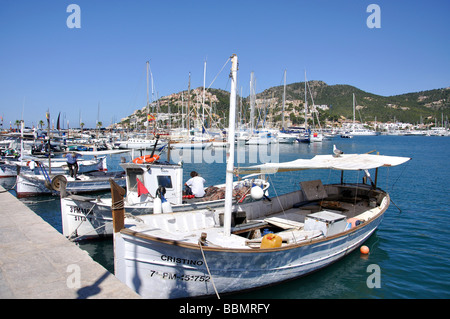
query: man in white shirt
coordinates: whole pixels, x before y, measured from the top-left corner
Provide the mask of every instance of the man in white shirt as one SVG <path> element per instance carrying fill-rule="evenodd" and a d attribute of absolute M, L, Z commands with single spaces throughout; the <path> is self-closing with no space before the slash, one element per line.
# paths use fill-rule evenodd
<path fill-rule="evenodd" d="M 190 187 L 192 194 L 193 195 L 195 195 L 195 197 L 203 197 L 205 194 L 204 187 L 205 179 L 199 176 L 197 172 L 193 171 L 190 174 L 191 178 L 184 184 L 189 187 Z"/>

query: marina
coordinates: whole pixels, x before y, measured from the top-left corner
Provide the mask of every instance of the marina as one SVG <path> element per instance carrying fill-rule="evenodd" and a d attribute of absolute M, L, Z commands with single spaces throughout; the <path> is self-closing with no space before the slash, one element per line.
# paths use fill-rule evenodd
<path fill-rule="evenodd" d="M 273 318 L 288 314 L 284 304 L 277 310 L 275 299 L 292 300 L 293 310 L 349 315 L 364 312 L 340 300 L 419 299 L 450 299 L 450 200 L 448 163 L 450 156 L 450 91 L 447 35 L 449 3 L 439 0 L 366 4 L 353 1 L 223 2 L 112 2 L 107 5 L 91 1 L 68 4 L 27 1 L 0 4 L 3 27 L 0 36 L 4 49 L 0 61 L 0 250 L 0 299 L 140 299 L 167 316 L 178 315 L 215 317 L 220 314 L 269 316 Z M 302 299 L 323 299 L 329 306 L 317 309 Z M 136 308 L 114 306 L 109 310 L 141 314 Z"/>
<path fill-rule="evenodd" d="M 388 189 L 393 201 L 377 231 L 368 239 L 366 244 L 370 249 L 370 254 L 364 258 L 358 251 L 351 253 L 345 258 L 320 271 L 305 277 L 269 288 L 229 296 L 228 298 L 272 298 L 274 290 L 278 298 L 448 298 L 448 286 L 445 277 L 449 274 L 444 262 L 449 259 L 446 233 L 439 225 L 448 221 L 448 196 L 443 196 L 436 200 L 429 201 L 434 195 L 446 190 L 446 182 L 450 176 L 446 168 L 450 142 L 448 138 L 436 136 L 360 136 L 349 139 L 335 138 L 324 142 L 307 144 L 299 143 L 278 145 L 278 156 L 288 161 L 300 158 L 312 158 L 316 155 L 333 155 L 333 145 L 345 153 L 362 153 L 376 150 L 383 154 L 406 156 L 413 158 L 405 167 L 391 168 L 386 176 L 380 172 L 378 180 L 381 188 Z M 61 208 L 59 196 L 39 196 L 34 198 L 25 198 L 20 200 L 62 234 Z M 109 272 L 114 273 L 113 251 L 112 238 L 81 242 L 77 245 L 89 253 L 91 257 L 105 267 Z M 299 182 L 310 178 L 308 171 L 300 171 L 291 176 L 282 173 L 271 176 L 269 195 L 284 194 L 298 189 Z M 202 165 L 201 175 L 207 180 L 207 186 L 225 182 L 216 172 L 225 170 L 225 159 Z M 381 271 L 381 289 L 369 289 L 365 283 L 369 275 L 366 268 L 372 264 L 380 265 Z M 132 159 L 131 153 L 108 155 L 108 164 L 111 170 L 117 170 L 124 155 L 129 163 Z M 197 164 L 192 160 L 194 154 L 190 154 L 191 159 L 185 158 L 183 181 L 187 181 L 190 170 L 198 170 Z M 324 170 L 319 177 L 326 183 L 339 182 L 340 176 Z M 248 162 L 250 145 L 243 145 L 243 150 L 237 149 L 237 157 L 242 150 Z M 1 180 L 6 190 L 15 183 L 10 177 Z M 362 175 L 355 174 L 355 181 L 361 181 Z M 109 191 L 99 195 L 103 197 L 111 196 Z M 242 163 L 241 166 L 248 166 L 250 163 Z M 10 194 L 15 195 L 15 191 L 11 189 Z M 405 275 L 412 272 L 415 276 Z"/>

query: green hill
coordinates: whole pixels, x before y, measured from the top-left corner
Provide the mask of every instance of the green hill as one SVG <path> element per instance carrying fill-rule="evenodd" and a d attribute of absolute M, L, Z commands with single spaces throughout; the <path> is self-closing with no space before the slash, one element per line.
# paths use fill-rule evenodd
<path fill-rule="evenodd" d="M 392 96 L 382 96 L 363 91 L 353 86 L 347 85 L 329 85 L 321 81 L 308 81 L 308 106 L 312 105 L 311 94 L 315 105 L 323 106 L 324 110 L 319 109 L 321 121 L 335 121 L 353 118 L 353 94 L 355 94 L 356 102 L 356 121 L 370 122 L 375 120 L 379 122 L 397 121 L 412 123 L 441 121 L 443 115 L 445 120 L 450 114 L 450 88 L 444 88 Z M 284 87 L 282 85 L 269 88 L 260 93 L 256 94 L 256 98 L 258 110 L 256 114 L 263 118 L 266 113 L 266 120 L 274 126 L 280 126 L 281 122 L 282 97 Z M 302 123 L 304 111 L 304 81 L 286 85 L 286 109 L 285 118 L 292 120 L 291 124 Z M 229 99 L 229 92 L 219 89 L 208 89 L 206 96 L 206 105 L 212 105 L 214 118 L 228 117 Z M 175 126 L 181 119 L 181 109 L 182 93 L 184 98 L 184 108 L 187 104 L 187 91 L 166 96 L 159 99 L 159 112 L 167 114 L 169 107 L 172 115 L 172 122 Z M 146 117 L 146 106 L 137 110 L 131 115 L 121 121 L 122 125 L 133 121 L 143 123 Z M 202 88 L 191 89 L 191 112 L 197 107 L 197 114 L 201 113 L 198 100 L 202 95 Z M 250 97 L 242 97 L 242 108 L 246 120 L 248 120 L 250 111 L 249 103 Z M 239 100 L 237 106 L 241 105 Z"/>
<path fill-rule="evenodd" d="M 316 105 L 327 105 L 330 109 L 320 113 L 324 116 L 333 119 L 337 119 L 342 116 L 348 119 L 353 118 L 353 92 L 355 95 L 357 108 L 356 119 L 364 122 L 376 120 L 380 122 L 397 121 L 414 123 L 416 122 L 430 120 L 434 121 L 435 118 L 441 119 L 442 114 L 446 116 L 450 115 L 450 88 L 437 89 L 419 92 L 386 97 L 366 92 L 349 85 L 328 85 L 321 81 L 309 81 L 309 87 Z M 300 82 L 286 85 L 286 104 L 293 100 L 299 100 L 304 101 L 304 82 Z M 282 104 L 283 86 L 276 86 L 268 89 L 256 95 L 257 99 L 262 98 L 268 99 L 273 96 Z M 308 105 L 312 105 L 311 95 L 308 91 Z"/>

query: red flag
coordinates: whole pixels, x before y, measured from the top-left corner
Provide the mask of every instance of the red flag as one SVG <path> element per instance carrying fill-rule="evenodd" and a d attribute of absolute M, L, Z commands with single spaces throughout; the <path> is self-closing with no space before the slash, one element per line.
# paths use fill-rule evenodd
<path fill-rule="evenodd" d="M 146 188 L 144 184 L 138 179 L 140 178 L 136 178 L 137 182 L 138 193 L 138 197 L 140 197 L 142 195 L 149 194 L 149 192 Z"/>

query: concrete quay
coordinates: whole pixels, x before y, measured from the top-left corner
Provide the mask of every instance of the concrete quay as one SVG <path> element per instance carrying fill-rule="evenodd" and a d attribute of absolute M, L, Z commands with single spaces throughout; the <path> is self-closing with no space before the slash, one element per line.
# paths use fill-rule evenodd
<path fill-rule="evenodd" d="M 139 299 L 140 296 L 120 281 L 116 277 L 90 257 L 87 252 L 79 248 L 76 244 L 71 242 L 14 196 L 0 187 L 0 299 Z"/>

